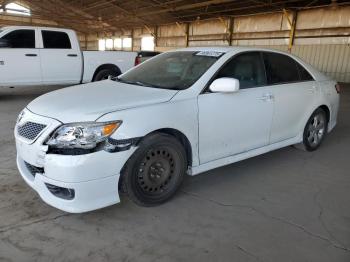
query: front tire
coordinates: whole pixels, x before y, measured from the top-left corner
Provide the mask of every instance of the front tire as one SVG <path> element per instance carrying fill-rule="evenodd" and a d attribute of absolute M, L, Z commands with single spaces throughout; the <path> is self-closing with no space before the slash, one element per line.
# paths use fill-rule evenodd
<path fill-rule="evenodd" d="M 132 201 L 141 206 L 153 206 L 161 204 L 167 201 L 176 193 L 182 182 L 187 169 L 187 162 L 186 153 L 181 143 L 176 138 L 166 134 L 156 133 L 145 138 L 139 145 L 139 147 L 127 162 L 123 170 L 121 179 L 122 189 Z"/>
<path fill-rule="evenodd" d="M 312 115 L 309 119 L 305 127 L 303 135 L 303 144 L 306 150 L 309 151 L 314 151 L 319 148 L 319 147 L 323 141 L 328 129 L 328 123 L 325 111 L 323 109 L 319 108 L 312 114 Z"/>

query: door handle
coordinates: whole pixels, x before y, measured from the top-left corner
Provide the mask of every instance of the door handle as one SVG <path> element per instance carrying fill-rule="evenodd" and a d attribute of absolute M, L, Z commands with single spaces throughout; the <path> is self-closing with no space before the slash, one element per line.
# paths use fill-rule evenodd
<path fill-rule="evenodd" d="M 263 96 L 259 98 L 260 100 L 265 101 L 269 101 L 274 99 L 274 96 L 271 94 L 264 94 Z"/>
<path fill-rule="evenodd" d="M 71 57 L 77 57 L 79 55 L 75 54 L 69 54 L 66 56 Z"/>
<path fill-rule="evenodd" d="M 32 57 L 36 57 L 38 55 L 36 54 L 25 54 L 25 56 Z"/>

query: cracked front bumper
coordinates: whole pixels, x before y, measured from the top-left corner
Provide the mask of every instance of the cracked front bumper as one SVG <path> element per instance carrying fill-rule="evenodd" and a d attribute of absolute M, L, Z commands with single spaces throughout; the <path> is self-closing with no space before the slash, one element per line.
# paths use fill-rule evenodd
<path fill-rule="evenodd" d="M 61 210 L 72 213 L 81 213 L 105 207 L 119 202 L 118 188 L 119 174 L 99 179 L 80 182 L 65 182 L 52 179 L 48 177 L 46 173 L 41 174 L 37 172 L 34 177 L 29 171 L 25 164 L 24 160 L 18 155 L 17 158 L 17 165 L 20 173 L 29 186 L 31 186 L 40 196 L 43 201 L 52 206 Z M 59 187 L 73 189 L 75 193 L 73 200 L 67 200 L 56 196 L 50 192 L 46 184 L 53 185 Z"/>
<path fill-rule="evenodd" d="M 30 112 L 26 112 L 26 117 L 35 122 L 43 123 L 49 127 L 34 141 L 28 141 L 22 138 L 15 128 L 15 132 L 17 155 L 17 164 L 19 172 L 28 185 L 34 189 L 46 203 L 61 210 L 72 213 L 80 213 L 90 211 L 108 206 L 119 202 L 118 186 L 120 171 L 135 149 L 135 147 L 122 152 L 110 153 L 103 150 L 97 152 L 81 155 L 70 155 L 48 154 L 44 141 L 54 129 L 61 124 L 55 120 L 48 118 L 36 115 Z M 65 199 L 55 194 L 48 188 L 47 183 L 51 186 L 66 189 L 74 190 L 74 197 L 71 199 Z M 32 165 L 34 169 L 29 168 Z"/>

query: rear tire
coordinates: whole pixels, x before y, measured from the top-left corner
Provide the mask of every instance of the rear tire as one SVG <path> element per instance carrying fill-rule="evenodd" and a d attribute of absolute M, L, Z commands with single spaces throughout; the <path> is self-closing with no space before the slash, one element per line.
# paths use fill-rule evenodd
<path fill-rule="evenodd" d="M 109 69 L 105 69 L 99 70 L 96 74 L 93 79 L 93 82 L 98 81 L 104 80 L 108 79 L 109 76 L 114 77 L 115 77 L 121 74 L 118 70 L 110 68 Z"/>
<path fill-rule="evenodd" d="M 314 151 L 319 148 L 325 137 L 328 129 L 328 123 L 325 111 L 323 109 L 319 108 L 312 114 L 312 115 L 309 119 L 304 129 L 303 138 L 303 145 L 306 151 Z"/>
<path fill-rule="evenodd" d="M 172 198 L 180 186 L 182 182 L 187 169 L 187 162 L 186 153 L 181 143 L 175 138 L 169 135 L 160 133 L 156 133 L 145 138 L 139 145 L 139 147 L 127 162 L 123 170 L 121 179 L 122 191 L 125 192 L 132 201 L 141 206 L 153 206 L 161 204 Z"/>

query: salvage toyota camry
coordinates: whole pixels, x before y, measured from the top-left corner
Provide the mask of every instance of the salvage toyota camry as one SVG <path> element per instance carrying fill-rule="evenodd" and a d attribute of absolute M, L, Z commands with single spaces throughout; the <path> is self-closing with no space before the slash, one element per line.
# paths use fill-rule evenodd
<path fill-rule="evenodd" d="M 286 53 L 264 49 L 236 47 L 216 48 L 190 48 L 164 53 L 130 70 L 117 78 L 63 89 L 40 96 L 29 104 L 19 115 L 15 129 L 18 168 L 23 178 L 40 196 L 47 203 L 64 211 L 78 213 L 97 209 L 120 202 L 118 193 L 122 192 L 139 205 L 150 206 L 160 204 L 170 199 L 180 186 L 185 174 L 193 175 L 286 146 L 300 144 L 308 151 L 316 150 L 321 144 L 327 132 L 335 128 L 339 101 L 339 85 L 298 58 Z"/>

